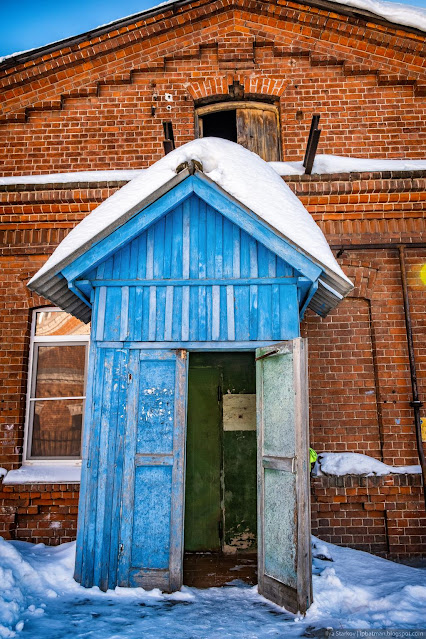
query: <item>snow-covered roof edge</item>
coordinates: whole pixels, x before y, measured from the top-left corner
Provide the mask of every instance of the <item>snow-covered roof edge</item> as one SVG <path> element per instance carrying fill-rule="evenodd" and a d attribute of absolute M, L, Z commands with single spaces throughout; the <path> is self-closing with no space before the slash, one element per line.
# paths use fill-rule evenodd
<path fill-rule="evenodd" d="M 352 9 L 357 9 L 356 13 L 369 19 L 374 18 L 383 20 L 399 27 L 413 29 L 426 32 L 426 10 L 419 7 L 381 0 L 297 0 L 303 4 L 328 8 L 338 13 L 353 13 Z M 12 66 L 17 58 L 19 62 L 29 59 L 34 58 L 65 46 L 69 46 L 93 37 L 98 36 L 114 27 L 121 27 L 135 20 L 146 18 L 161 12 L 166 6 L 183 5 L 188 4 L 193 0 L 168 0 L 145 10 L 129 15 L 99 26 L 82 33 L 55 41 L 39 47 L 17 52 L 0 57 L 0 66 Z"/>
<path fill-rule="evenodd" d="M 323 272 L 318 284 L 318 290 L 312 299 L 311 308 L 320 314 L 327 314 L 354 287 L 335 259 L 321 230 L 300 201 L 270 166 L 256 155 L 237 144 L 225 140 L 213 138 L 203 138 L 186 144 L 163 158 L 108 198 L 77 225 L 62 242 L 45 264 L 29 282 L 30 288 L 80 318 L 87 317 L 90 312 L 86 305 L 68 288 L 68 284 L 60 273 L 65 267 L 132 217 L 158 199 L 191 174 L 188 169 L 177 173 L 180 164 L 194 160 L 204 167 L 199 176 L 214 184 L 246 210 L 255 215 L 275 233 L 319 266 Z M 70 309 L 70 304 L 77 304 L 76 308 Z"/>

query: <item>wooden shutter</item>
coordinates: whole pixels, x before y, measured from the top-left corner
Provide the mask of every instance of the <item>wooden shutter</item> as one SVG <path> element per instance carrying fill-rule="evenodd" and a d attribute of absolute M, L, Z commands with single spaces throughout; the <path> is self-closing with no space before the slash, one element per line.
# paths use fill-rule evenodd
<path fill-rule="evenodd" d="M 238 108 L 236 111 L 237 125 L 237 139 L 238 143 L 257 154 L 266 161 L 280 161 L 280 149 L 279 134 L 278 117 L 276 112 L 272 110 L 265 110 L 257 108 Z"/>
<path fill-rule="evenodd" d="M 293 612 L 305 612 L 312 601 L 310 522 L 310 505 L 308 425 L 307 357 L 305 340 L 297 339 L 256 350 L 257 383 L 258 461 L 258 565 L 259 593 L 269 599 Z"/>

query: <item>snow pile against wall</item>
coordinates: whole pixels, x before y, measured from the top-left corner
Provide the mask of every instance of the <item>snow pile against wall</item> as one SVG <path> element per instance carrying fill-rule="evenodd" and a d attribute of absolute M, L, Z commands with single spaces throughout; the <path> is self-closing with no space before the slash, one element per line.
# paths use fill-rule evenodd
<path fill-rule="evenodd" d="M 321 453 L 318 457 L 318 461 L 315 468 L 315 475 L 331 475 L 335 476 L 352 475 L 365 475 L 369 476 L 376 475 L 403 474 L 416 474 L 421 473 L 421 469 L 420 465 L 404 466 L 396 467 L 387 465 L 376 459 L 366 455 L 357 453 Z"/>
<path fill-rule="evenodd" d="M 97 234 L 122 217 L 127 211 L 136 206 L 176 176 L 176 168 L 184 162 L 195 160 L 202 164 L 204 173 L 227 192 L 302 249 L 315 260 L 350 283 L 336 261 L 321 230 L 300 201 L 272 168 L 258 156 L 239 145 L 224 139 L 212 138 L 201 138 L 188 143 L 168 154 L 120 189 L 93 211 L 72 230 L 30 282 L 35 281 L 42 275 L 68 258 L 92 238 L 95 243 Z"/>
<path fill-rule="evenodd" d="M 357 172 L 408 171 L 426 170 L 426 160 L 400 159 L 373 159 L 353 157 L 337 156 L 329 154 L 317 154 L 315 158 L 312 170 L 312 174 L 331 174 Z M 295 175 L 302 175 L 306 172 L 301 160 L 296 162 L 270 162 L 269 164 L 280 176 Z"/>

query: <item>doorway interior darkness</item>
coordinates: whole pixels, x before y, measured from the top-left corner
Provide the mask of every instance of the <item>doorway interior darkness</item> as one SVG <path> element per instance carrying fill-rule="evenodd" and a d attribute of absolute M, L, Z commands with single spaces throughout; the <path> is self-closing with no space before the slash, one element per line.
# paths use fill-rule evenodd
<path fill-rule="evenodd" d="M 237 577 L 255 583 L 255 570 L 257 555 L 256 455 L 256 389 L 255 358 L 253 352 L 209 353 L 191 353 L 189 360 L 185 517 L 185 541 L 184 584 L 197 586 L 221 585 Z"/>

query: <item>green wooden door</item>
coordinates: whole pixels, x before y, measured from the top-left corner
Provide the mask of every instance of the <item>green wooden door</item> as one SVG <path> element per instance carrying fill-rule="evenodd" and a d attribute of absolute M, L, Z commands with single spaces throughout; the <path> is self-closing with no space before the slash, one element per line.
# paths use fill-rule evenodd
<path fill-rule="evenodd" d="M 291 611 L 304 613 L 312 602 L 311 562 L 308 420 L 307 354 L 305 340 L 297 339 L 256 350 L 257 384 L 258 477 L 258 567 L 259 593 Z"/>
<path fill-rule="evenodd" d="M 199 551 L 251 552 L 256 550 L 257 537 L 256 488 L 256 449 L 255 398 L 256 386 L 254 353 L 195 353 L 190 355 L 189 366 L 186 481 L 185 510 L 185 550 L 191 552 Z M 247 408 L 253 411 L 253 423 L 247 424 L 244 413 Z M 243 419 L 238 420 L 240 411 Z"/>

